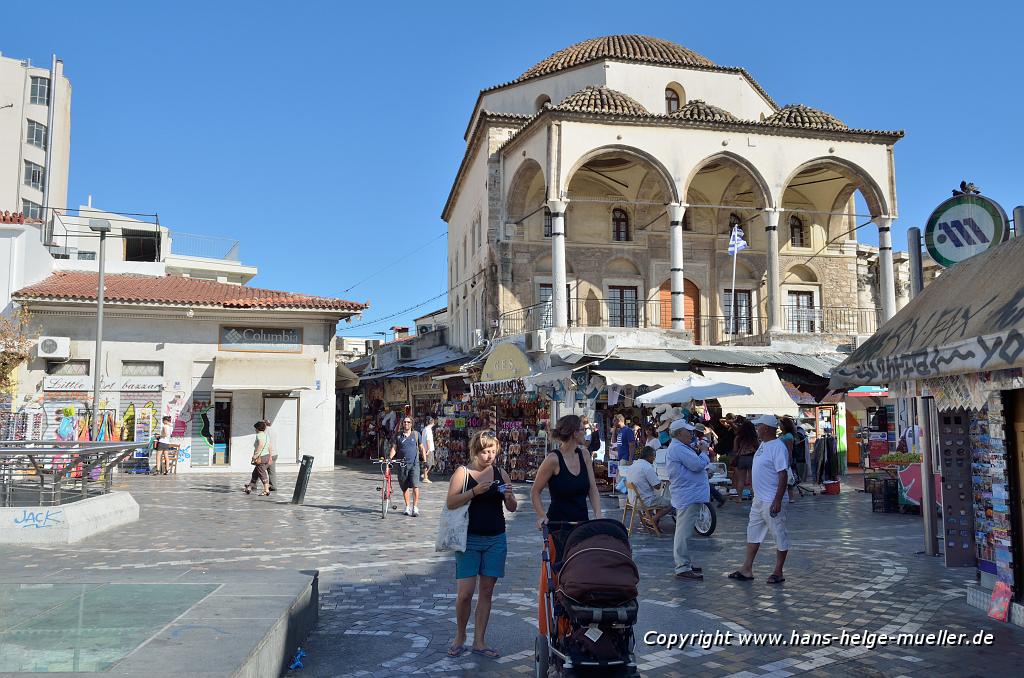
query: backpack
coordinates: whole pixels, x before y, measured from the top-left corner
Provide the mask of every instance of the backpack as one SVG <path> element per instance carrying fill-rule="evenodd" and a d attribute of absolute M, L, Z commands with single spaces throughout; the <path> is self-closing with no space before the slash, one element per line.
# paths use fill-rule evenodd
<path fill-rule="evenodd" d="M 600 435 L 598 427 L 594 426 L 592 430 L 591 437 L 590 441 L 588 445 L 588 450 L 591 452 L 596 452 L 600 449 L 601 443 Z"/>
<path fill-rule="evenodd" d="M 794 437 L 793 457 L 795 463 L 799 463 L 806 459 L 808 438 L 802 428 L 797 427 Z"/>

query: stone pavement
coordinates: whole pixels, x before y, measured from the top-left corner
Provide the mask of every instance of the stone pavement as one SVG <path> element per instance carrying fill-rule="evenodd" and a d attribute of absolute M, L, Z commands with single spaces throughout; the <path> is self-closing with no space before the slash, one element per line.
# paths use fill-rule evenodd
<path fill-rule="evenodd" d="M 151 572 L 207 573 L 270 570 L 320 570 L 321 623 L 305 644 L 305 668 L 289 675 L 313 677 L 415 673 L 434 675 L 519 675 L 532 673 L 536 586 L 540 546 L 525 485 L 516 485 L 522 511 L 510 517 L 508 575 L 498 585 L 487 639 L 505 655 L 496 661 L 468 655 L 452 661 L 445 653 L 454 631 L 454 566 L 451 555 L 434 553 L 432 540 L 447 483 L 436 482 L 425 489 L 419 519 L 396 513 L 380 519 L 375 466 L 356 462 L 332 472 L 314 472 L 304 506 L 289 505 L 290 493 L 266 498 L 243 495 L 238 489 L 244 478 L 217 474 L 130 478 L 119 485 L 134 495 L 142 508 L 141 521 L 70 547 L 5 548 L 0 554 L 0 569 L 6 582 L 68 581 L 81 572 L 137 582 Z M 724 577 L 740 563 L 744 545 L 745 507 L 733 504 L 721 511 L 715 536 L 690 542 L 705 573 L 704 583 L 676 581 L 671 575 L 671 540 L 636 533 L 632 542 L 642 576 L 637 652 L 644 676 L 930 676 L 1014 674 L 1024 658 L 1024 630 L 989 620 L 965 602 L 964 586 L 974 570 L 946 570 L 939 559 L 922 556 L 919 517 L 870 513 L 870 498 L 847 487 L 839 497 L 806 497 L 789 506 L 793 545 L 783 586 L 766 585 L 774 550 L 766 548 L 755 566 L 755 582 L 737 582 Z M 844 631 L 892 633 L 993 633 L 992 647 L 895 647 L 770 645 L 762 641 L 741 646 L 741 633 L 840 633 Z M 643 645 L 644 633 L 717 632 L 733 632 L 732 644 L 679 649 Z M 282 474 L 282 488 L 291 488 L 295 476 Z M 608 516 L 621 516 L 609 499 Z"/>

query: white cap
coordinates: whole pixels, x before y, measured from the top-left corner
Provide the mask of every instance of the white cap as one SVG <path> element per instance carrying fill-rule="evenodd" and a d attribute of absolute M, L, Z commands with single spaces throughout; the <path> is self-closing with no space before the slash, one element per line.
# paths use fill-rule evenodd
<path fill-rule="evenodd" d="M 695 427 L 691 425 L 684 419 L 680 418 L 675 420 L 670 424 L 669 429 L 670 433 L 674 433 L 681 429 L 685 429 L 690 431 L 694 431 Z"/>
<path fill-rule="evenodd" d="M 763 425 L 773 427 L 773 428 L 778 427 L 778 419 L 774 415 L 768 414 L 764 414 L 752 420 L 751 422 L 754 426 Z"/>

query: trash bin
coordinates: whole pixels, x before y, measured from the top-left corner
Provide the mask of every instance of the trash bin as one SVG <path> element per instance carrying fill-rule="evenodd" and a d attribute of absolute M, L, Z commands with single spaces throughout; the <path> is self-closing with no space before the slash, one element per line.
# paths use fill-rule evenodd
<path fill-rule="evenodd" d="M 301 460 L 299 473 L 296 482 L 291 503 L 295 504 L 299 504 L 303 503 L 306 491 L 311 474 L 314 457 L 309 455 L 303 455 Z"/>

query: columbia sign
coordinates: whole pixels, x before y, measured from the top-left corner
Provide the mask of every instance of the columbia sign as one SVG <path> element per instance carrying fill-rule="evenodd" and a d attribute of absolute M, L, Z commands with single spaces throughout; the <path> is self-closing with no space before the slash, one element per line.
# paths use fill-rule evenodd
<path fill-rule="evenodd" d="M 1007 215 L 997 203 L 985 197 L 974 194 L 961 194 L 946 200 L 930 216 L 924 231 L 925 244 L 929 253 L 936 262 L 945 267 L 951 266 L 975 255 L 997 246 L 1007 239 L 1009 231 Z"/>
<path fill-rule="evenodd" d="M 276 352 L 283 352 L 296 353 L 302 351 L 302 328 L 294 328 L 236 326 L 221 326 L 220 331 L 220 351 Z"/>

